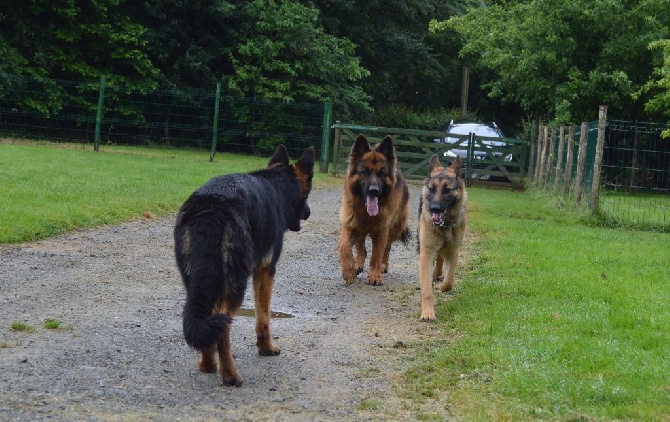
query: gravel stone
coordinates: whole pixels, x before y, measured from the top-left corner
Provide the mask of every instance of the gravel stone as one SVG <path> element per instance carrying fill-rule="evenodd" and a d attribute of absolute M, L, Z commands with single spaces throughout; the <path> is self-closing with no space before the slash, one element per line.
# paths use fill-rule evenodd
<path fill-rule="evenodd" d="M 198 353 L 186 345 L 182 334 L 181 311 L 186 296 L 174 261 L 172 232 L 175 215 L 74 232 L 37 242 L 0 246 L 0 420 L 84 420 L 88 421 L 127 420 L 256 420 L 299 421 L 382 420 L 405 419 L 410 413 L 393 386 L 407 368 L 421 342 L 442 335 L 440 325 L 420 323 L 420 296 L 417 269 L 416 241 L 394 245 L 391 256 L 391 266 L 382 286 L 366 285 L 367 268 L 349 288 L 341 277 L 337 250 L 341 186 L 313 189 L 309 201 L 312 213 L 299 233 L 287 232 L 276 276 L 271 310 L 280 314 L 271 321 L 272 332 L 282 354 L 275 357 L 258 356 L 255 342 L 252 288 L 248 287 L 243 307 L 249 310 L 236 318 L 231 332 L 237 368 L 246 381 L 240 388 L 224 386 L 218 374 L 202 374 L 197 369 Z M 410 186 L 410 226 L 415 238 L 419 185 Z M 32 333 L 11 330 L 13 321 L 23 321 L 36 328 Z M 45 329 L 44 322 L 48 317 L 62 322 L 58 329 Z"/>

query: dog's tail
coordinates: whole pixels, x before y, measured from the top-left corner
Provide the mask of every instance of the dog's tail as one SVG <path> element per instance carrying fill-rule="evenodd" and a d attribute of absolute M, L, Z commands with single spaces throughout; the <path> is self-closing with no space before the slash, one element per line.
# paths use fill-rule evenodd
<path fill-rule="evenodd" d="M 183 331 L 186 343 L 199 351 L 214 346 L 232 320 L 229 315 L 213 313 L 213 308 L 223 301 L 231 303 L 242 303 L 248 275 L 248 264 L 245 259 L 233 259 L 249 255 L 236 254 L 234 248 L 243 247 L 244 242 L 238 242 L 229 234 L 230 230 L 221 219 L 221 215 L 214 221 L 206 221 L 206 217 L 201 215 L 198 220 L 198 224 L 190 224 L 188 228 L 181 226 L 181 236 L 186 235 L 183 230 L 187 230 L 188 241 L 179 240 L 179 229 L 175 230 L 177 248 L 186 248 L 185 255 L 182 259 L 187 261 L 179 268 L 185 273 L 186 299 L 183 311 Z M 178 261 L 181 250 L 177 249 Z"/>

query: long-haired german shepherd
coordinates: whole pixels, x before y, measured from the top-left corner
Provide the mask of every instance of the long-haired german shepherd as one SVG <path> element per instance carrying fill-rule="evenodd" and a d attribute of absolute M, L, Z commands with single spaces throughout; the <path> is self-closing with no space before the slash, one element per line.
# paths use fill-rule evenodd
<path fill-rule="evenodd" d="M 342 275 L 347 285 L 352 284 L 358 274 L 362 272 L 367 255 L 365 243 L 366 237 L 370 236 L 372 243 L 372 251 L 368 281 L 372 285 L 382 285 L 382 272 L 388 272 L 390 248 L 393 243 L 399 240 L 406 243 L 410 236 L 408 225 L 408 209 L 409 191 L 403 175 L 396 165 L 396 156 L 391 136 L 386 136 L 379 144 L 372 148 L 364 135 L 359 135 L 352 147 L 349 159 L 348 173 L 343 188 L 343 196 L 340 211 L 341 233 L 339 241 L 339 252 Z M 354 246 L 356 250 L 356 259 L 353 254 Z"/>
<path fill-rule="evenodd" d="M 422 307 L 421 320 L 426 321 L 434 321 L 436 317 L 434 310 L 433 282 L 438 282 L 442 279 L 443 266 L 446 271 L 446 279 L 438 286 L 442 292 L 450 291 L 454 284 L 454 278 L 459 249 L 465 233 L 467 222 L 466 202 L 467 198 L 464 181 L 460 175 L 462 163 L 459 157 L 447 168 L 442 166 L 436 154 L 429 160 L 429 176 L 425 181 L 420 199 L 418 230 L 419 256 L 420 255 L 419 269 L 422 297 Z M 431 278 L 431 268 L 434 263 L 434 269 Z"/>
<path fill-rule="evenodd" d="M 186 343 L 202 352 L 199 367 L 202 372 L 216 372 L 215 351 L 218 347 L 220 371 L 224 384 L 239 386 L 243 381 L 235 366 L 231 349 L 230 331 L 233 318 L 243 301 L 248 279 L 252 275 L 255 304 L 257 345 L 260 355 L 271 356 L 280 354 L 280 349 L 273 344 L 270 331 L 270 304 L 276 266 L 282 249 L 285 230 L 300 231 L 302 221 L 311 216 L 307 200 L 311 189 L 315 156 L 314 149 L 310 147 L 302 155 L 295 165 L 289 165 L 289 157 L 285 147 L 279 144 L 266 169 L 246 174 L 232 174 L 215 177 L 194 192 L 182 206 L 177 216 L 174 232 L 176 261 L 186 290 L 186 300 L 183 312 L 183 329 Z"/>

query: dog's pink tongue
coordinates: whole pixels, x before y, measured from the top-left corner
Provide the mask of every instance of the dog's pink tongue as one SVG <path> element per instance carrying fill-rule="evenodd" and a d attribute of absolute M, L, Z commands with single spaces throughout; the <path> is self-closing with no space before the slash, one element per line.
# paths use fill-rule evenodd
<path fill-rule="evenodd" d="M 379 210 L 378 207 L 378 199 L 377 197 L 367 196 L 366 199 L 366 203 L 367 211 L 370 216 L 375 216 L 377 215 Z"/>
<path fill-rule="evenodd" d="M 432 213 L 431 216 L 432 221 L 435 223 L 440 222 L 441 218 L 441 214 L 437 213 Z"/>

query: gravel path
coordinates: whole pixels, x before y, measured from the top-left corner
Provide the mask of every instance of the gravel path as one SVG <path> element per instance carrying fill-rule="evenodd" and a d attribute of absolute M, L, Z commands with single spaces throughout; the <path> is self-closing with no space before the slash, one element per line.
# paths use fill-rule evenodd
<path fill-rule="evenodd" d="M 416 243 L 393 246 L 390 271 L 380 288 L 365 284 L 367 273 L 360 274 L 357 282 L 347 288 L 341 278 L 336 247 L 339 234 L 338 216 L 341 187 L 315 189 L 310 196 L 312 215 L 299 233 L 287 232 L 276 279 L 272 308 L 280 316 L 272 320 L 272 330 L 282 355 L 275 357 L 260 357 L 255 346 L 254 317 L 237 316 L 231 333 L 236 364 L 246 382 L 239 388 L 223 386 L 218 374 L 201 374 L 197 368 L 198 353 L 186 346 L 182 335 L 180 315 L 185 297 L 172 252 L 173 216 L 75 232 L 39 242 L 0 247 L 0 420 L 307 420 L 378 420 L 411 418 L 411 410 L 395 394 L 392 383 L 400 377 L 421 341 L 441 335 L 439 325 L 419 323 L 420 297 L 418 287 Z M 411 229 L 415 232 L 419 187 L 411 186 Z M 36 328 L 33 333 L 10 330 L 13 321 L 23 321 Z M 48 317 L 62 322 L 60 329 L 45 329 L 44 322 Z M 249 287 L 244 304 L 252 316 L 253 298 Z"/>

